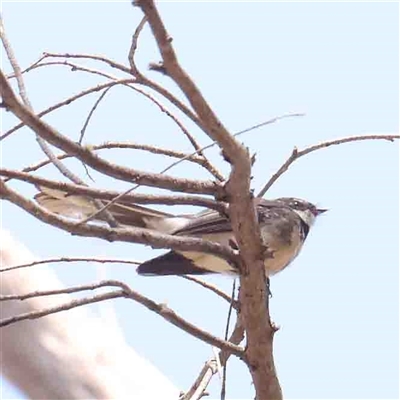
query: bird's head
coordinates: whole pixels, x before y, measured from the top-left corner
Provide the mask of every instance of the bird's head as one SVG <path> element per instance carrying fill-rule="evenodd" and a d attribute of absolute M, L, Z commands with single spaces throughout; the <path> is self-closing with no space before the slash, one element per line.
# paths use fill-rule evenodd
<path fill-rule="evenodd" d="M 288 197 L 284 197 L 276 200 L 278 202 L 290 208 L 299 215 L 302 220 L 310 227 L 314 222 L 316 217 L 324 213 L 329 210 L 319 208 L 315 205 L 305 200 L 296 198 Z"/>

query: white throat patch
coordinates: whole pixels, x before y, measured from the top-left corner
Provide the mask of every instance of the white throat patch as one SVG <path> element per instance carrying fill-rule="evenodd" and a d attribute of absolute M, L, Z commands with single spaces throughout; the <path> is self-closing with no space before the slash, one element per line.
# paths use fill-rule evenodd
<path fill-rule="evenodd" d="M 309 210 L 299 210 L 293 209 L 294 213 L 295 211 L 303 221 L 305 223 L 310 227 L 312 226 L 315 220 L 315 215 Z"/>

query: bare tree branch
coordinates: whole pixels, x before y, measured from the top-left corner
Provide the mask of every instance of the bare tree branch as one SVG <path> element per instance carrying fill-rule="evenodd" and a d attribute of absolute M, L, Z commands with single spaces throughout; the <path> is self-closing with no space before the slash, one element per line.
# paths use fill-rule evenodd
<path fill-rule="evenodd" d="M 215 359 L 210 359 L 212 360 L 207 361 L 203 367 L 195 381 L 190 389 L 184 395 L 179 398 L 179 400 L 198 400 L 205 396 L 205 391 L 214 374 L 217 372 L 217 363 Z"/>
<path fill-rule="evenodd" d="M 64 53 L 60 53 L 44 52 L 42 60 L 46 58 L 62 58 L 89 59 L 94 60 L 102 62 L 106 64 L 110 67 L 125 73 L 131 76 L 131 72 L 129 68 L 122 64 L 118 63 L 103 56 L 88 54 L 80 54 Z"/>
<path fill-rule="evenodd" d="M 294 148 L 291 154 L 278 170 L 270 179 L 264 186 L 260 191 L 257 196 L 263 197 L 270 188 L 279 178 L 282 174 L 288 170 L 291 165 L 298 159 L 312 152 L 325 148 L 332 146 L 356 141 L 373 140 L 383 140 L 392 142 L 395 140 L 400 139 L 400 135 L 361 135 L 359 136 L 353 136 L 320 143 L 306 148 L 300 151 Z"/>
<path fill-rule="evenodd" d="M 209 344 L 228 351 L 240 358 L 245 350 L 240 347 L 218 338 L 190 323 L 178 315 L 171 309 L 164 304 L 159 304 L 131 289 L 127 285 L 122 282 L 113 280 L 107 280 L 94 284 L 54 290 L 38 291 L 24 294 L 0 296 L 0 301 L 23 300 L 44 296 L 81 292 L 82 291 L 93 290 L 104 287 L 120 287 L 120 290 L 105 293 L 82 299 L 75 299 L 63 304 L 40 311 L 36 311 L 5 318 L 0 321 L 0 327 L 4 327 L 17 322 L 29 319 L 36 319 L 59 312 L 69 310 L 84 305 L 122 297 L 131 299 L 141 304 L 150 310 L 158 314 L 169 322 L 193 336 Z"/>
<path fill-rule="evenodd" d="M 81 130 L 80 136 L 78 142 L 80 144 L 82 144 L 83 138 L 90 121 L 95 111 L 99 105 L 111 88 L 110 86 L 103 91 L 95 102 L 90 111 L 87 117 Z"/>
<path fill-rule="evenodd" d="M 94 290 L 101 288 L 108 287 L 117 287 L 126 290 L 126 285 L 122 282 L 110 280 L 106 280 L 97 283 L 85 285 L 81 285 L 74 287 L 70 287 L 58 289 L 40 291 L 40 290 L 22 294 L 0 295 L 0 301 L 7 301 L 18 300 L 22 301 L 33 298 L 50 296 L 63 294 L 67 294 L 78 293 L 83 291 Z M 62 307 L 67 306 L 68 307 L 74 308 L 75 306 L 73 302 L 69 303 L 60 305 L 61 308 L 55 312 L 63 311 Z M 48 312 L 48 310 L 44 310 L 44 312 Z M 53 312 L 50 310 L 49 314 Z M 81 300 L 87 300 L 86 298 Z M 80 302 L 79 305 L 83 305 Z"/>
<path fill-rule="evenodd" d="M 131 45 L 128 56 L 129 63 L 131 68 L 131 72 L 136 76 L 140 76 L 141 74 L 135 63 L 135 55 L 137 48 L 139 36 L 147 22 L 147 20 L 146 16 L 144 16 L 138 25 L 132 37 Z"/>
<path fill-rule="evenodd" d="M 110 141 L 108 142 L 96 145 L 89 145 L 90 148 L 95 151 L 99 150 L 116 149 L 125 149 L 140 150 L 150 152 L 148 153 L 163 155 L 180 159 L 184 158 L 186 162 L 187 161 L 202 165 L 203 159 L 197 156 L 182 152 L 149 145 L 133 143 L 129 142 L 114 142 Z M 35 171 L 51 163 L 47 160 L 44 160 L 36 164 L 22 169 L 23 172 L 30 172 Z M 67 154 L 61 154 L 57 156 L 60 159 L 64 159 L 72 157 L 71 155 Z"/>
<path fill-rule="evenodd" d="M 120 259 L 111 259 L 91 257 L 60 257 L 56 258 L 52 258 L 34 261 L 24 264 L 14 265 L 10 267 L 0 268 L 0 273 L 14 270 L 19 269 L 27 268 L 39 265 L 46 264 L 65 262 L 71 263 L 72 262 L 85 262 L 108 263 L 113 263 L 134 265 L 138 265 L 142 262 L 137 261 Z"/>
<path fill-rule="evenodd" d="M 230 304 L 231 304 L 234 309 L 238 309 L 238 304 L 234 299 L 232 302 L 232 298 L 227 294 L 215 286 L 195 277 L 186 275 L 182 275 L 181 278 L 194 282 L 199 285 L 209 290 L 226 301 Z"/>
<path fill-rule="evenodd" d="M 105 78 L 110 79 L 118 79 L 110 74 L 103 71 L 92 68 L 65 60 L 62 61 L 51 61 L 41 62 L 37 64 L 35 63 L 31 66 L 27 68 L 24 72 L 26 72 L 37 69 L 50 66 L 64 66 L 69 67 L 71 72 L 78 72 L 76 71 L 84 72 Z M 10 78 L 15 78 L 15 75 L 6 76 Z"/>

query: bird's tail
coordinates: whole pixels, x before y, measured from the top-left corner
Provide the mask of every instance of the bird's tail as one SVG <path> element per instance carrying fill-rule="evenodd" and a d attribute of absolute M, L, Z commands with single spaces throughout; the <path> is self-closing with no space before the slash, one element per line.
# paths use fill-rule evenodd
<path fill-rule="evenodd" d="M 41 206 L 52 212 L 63 216 L 75 218 L 85 218 L 90 216 L 98 210 L 92 198 L 85 196 L 69 194 L 69 193 L 61 190 L 51 189 L 44 187 L 39 187 L 40 192 L 33 197 Z M 158 222 L 174 216 L 169 214 L 131 203 L 122 201 L 118 201 L 110 206 L 108 210 L 113 216 L 118 223 L 125 225 L 153 229 L 157 229 Z M 100 214 L 93 219 L 99 221 L 104 221 L 104 217 Z M 106 200 L 100 200 L 105 205 L 110 202 Z"/>
<path fill-rule="evenodd" d="M 190 259 L 174 251 L 172 251 L 147 261 L 143 263 L 137 268 L 137 272 L 139 275 L 150 276 L 183 275 L 201 275 L 215 273 L 215 271 L 200 268 Z"/>

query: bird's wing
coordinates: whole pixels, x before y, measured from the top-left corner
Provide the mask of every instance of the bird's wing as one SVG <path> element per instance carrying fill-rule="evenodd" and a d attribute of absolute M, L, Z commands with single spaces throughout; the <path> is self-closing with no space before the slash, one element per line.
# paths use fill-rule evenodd
<path fill-rule="evenodd" d="M 230 222 L 228 218 L 222 215 L 215 211 L 208 211 L 195 215 L 190 218 L 185 226 L 178 230 L 173 233 L 177 235 L 188 236 L 201 236 L 205 234 L 218 233 L 230 231 L 232 230 Z"/>
<path fill-rule="evenodd" d="M 184 227 L 174 232 L 174 234 L 180 235 L 193 236 L 216 233 L 228 232 L 232 230 L 228 216 L 223 215 L 213 210 L 208 210 L 195 215 L 189 216 L 189 221 Z M 254 198 L 254 204 L 258 212 L 258 219 L 260 222 L 260 212 L 264 209 L 263 213 L 266 214 L 270 213 L 275 208 L 282 208 L 283 206 L 274 200 L 268 200 L 261 198 Z"/>

